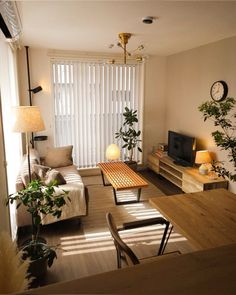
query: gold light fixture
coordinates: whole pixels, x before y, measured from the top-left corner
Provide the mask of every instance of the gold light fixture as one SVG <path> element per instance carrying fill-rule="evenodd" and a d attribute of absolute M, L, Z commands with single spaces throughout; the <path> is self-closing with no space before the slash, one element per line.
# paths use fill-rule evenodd
<path fill-rule="evenodd" d="M 128 55 L 129 56 L 131 56 L 137 53 L 137 56 L 135 57 L 136 61 L 140 62 L 144 59 L 142 57 L 138 52 L 144 49 L 144 47 L 143 45 L 139 45 L 135 50 L 132 50 L 132 53 L 127 51 L 127 46 L 128 42 L 132 35 L 131 33 L 125 33 L 123 32 L 118 34 L 119 42 L 118 40 L 117 46 L 123 49 L 124 59 L 124 64 L 126 64 Z M 108 61 L 108 63 L 113 64 L 116 62 L 114 61 L 116 60 L 112 59 Z M 114 44 L 110 44 L 109 47 L 110 49 L 114 47 Z"/>
<path fill-rule="evenodd" d="M 124 53 L 124 64 L 126 64 L 126 59 L 128 54 L 129 56 L 129 54 L 126 49 L 126 45 L 127 45 L 129 38 L 130 40 L 131 34 L 132 33 L 119 33 L 119 36 L 118 34 L 120 41 L 118 44 L 118 47 L 119 45 L 122 49 L 123 47 Z"/>

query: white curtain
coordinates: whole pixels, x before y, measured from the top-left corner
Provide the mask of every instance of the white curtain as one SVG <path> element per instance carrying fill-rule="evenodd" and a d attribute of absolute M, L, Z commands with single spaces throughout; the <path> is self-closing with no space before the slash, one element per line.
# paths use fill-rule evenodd
<path fill-rule="evenodd" d="M 141 64 L 125 65 L 107 64 L 83 61 L 56 60 L 52 61 L 55 116 L 55 145 L 60 146 L 72 144 L 74 148 L 74 162 L 81 168 L 85 168 L 96 167 L 97 163 L 105 160 L 105 151 L 107 146 L 112 143 L 116 143 L 121 147 L 123 143 L 115 139 L 115 133 L 121 128 L 123 121 L 123 113 L 126 106 L 131 109 L 138 110 L 138 115 L 139 123 L 136 128 L 142 131 L 142 111 L 143 89 L 143 76 L 144 66 Z M 135 151 L 135 159 L 141 162 L 141 154 Z M 122 159 L 124 160 L 127 156 L 123 150 Z"/>
<path fill-rule="evenodd" d="M 19 170 L 20 160 L 22 154 L 21 147 L 21 136 L 17 133 L 13 133 L 11 129 L 12 125 L 12 105 L 19 105 L 19 100 L 17 79 L 16 58 L 16 52 L 12 50 L 7 42 L 0 39 L 0 86 L 1 96 L 2 114 L 0 114 L 2 116 L 4 137 L 5 151 L 6 161 L 8 188 L 8 193 L 10 194 L 15 192 L 15 185 L 17 174 Z M 15 238 L 17 229 L 15 217 L 16 217 L 15 211 L 15 207 L 12 205 L 10 208 L 12 237 Z M 4 196 L 5 198 L 8 196 Z"/>

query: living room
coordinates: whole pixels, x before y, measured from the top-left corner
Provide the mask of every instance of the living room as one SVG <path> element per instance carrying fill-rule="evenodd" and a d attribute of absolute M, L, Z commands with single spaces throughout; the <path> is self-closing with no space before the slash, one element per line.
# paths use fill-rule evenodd
<path fill-rule="evenodd" d="M 209 150 L 216 159 L 226 162 L 226 167 L 232 170 L 226 153 L 215 146 L 211 133 L 215 130 L 214 124 L 209 121 L 204 122 L 202 114 L 197 108 L 205 101 L 211 100 L 210 93 L 211 86 L 215 81 L 222 80 L 228 84 L 228 96 L 233 98 L 236 91 L 235 80 L 236 59 L 235 55 L 236 41 L 235 1 L 201 1 L 174 1 L 157 2 L 151 1 L 109 2 L 77 1 L 68 3 L 51 1 L 37 2 L 18 1 L 17 5 L 21 17 L 24 42 L 17 51 L 19 94 L 21 105 L 28 105 L 28 81 L 25 45 L 29 46 L 31 85 L 35 87 L 41 84 L 43 91 L 33 95 L 33 105 L 39 106 L 46 126 L 46 130 L 36 135 L 48 135 L 48 140 L 36 143 L 40 155 L 44 156 L 49 148 L 54 146 L 54 125 L 53 92 L 51 69 L 52 58 L 59 57 L 74 57 L 78 55 L 99 55 L 100 58 L 121 56 L 122 52 L 121 47 L 115 50 L 107 48 L 110 43 L 115 43 L 121 30 L 132 34 L 127 46 L 128 50 L 135 48 L 145 40 L 145 35 L 151 36 L 144 51 L 145 64 L 144 97 L 142 111 L 143 115 L 142 142 L 142 165 L 146 167 L 148 155 L 158 143 L 167 143 L 169 130 L 195 137 L 197 141 L 197 150 Z M 82 41 L 81 47 L 73 45 L 69 48 L 64 39 L 69 38 L 75 40 L 78 35 L 71 35 L 63 31 L 73 32 L 75 26 Z M 7 230 L 7 211 L 3 205 L 2 209 L 0 230 Z M 53 10 L 61 12 L 59 21 L 64 25 L 54 24 L 53 19 L 46 20 L 46 15 L 53 14 Z M 50 27 L 58 26 L 57 37 L 54 44 L 50 44 Z M 5 167 L 3 164 L 0 171 L 1 177 L 1 187 L 6 189 L 5 176 Z M 150 15 L 154 17 L 153 24 L 142 24 L 142 18 Z M 228 190 L 236 194 L 236 184 L 230 180 Z M 154 52 L 149 53 L 148 48 L 152 43 L 164 46 L 154 47 Z M 107 19 L 100 28 L 96 13 L 102 19 Z M 69 27 L 70 19 L 69 14 L 74 21 L 73 26 Z M 111 25 L 115 15 L 117 19 L 113 26 Z M 80 19 L 82 23 L 77 23 L 73 17 Z M 106 27 L 107 34 L 105 40 L 103 33 Z M 49 40 L 43 39 L 47 31 Z M 81 25 L 88 24 L 88 31 Z M 1 151 L 1 163 L 5 162 Z M 3 190 L 3 195 L 7 195 L 7 189 Z M 154 34 L 160 30 L 164 30 L 158 35 Z M 43 25 L 40 20 L 47 25 L 47 30 Z M 71 5 L 70 9 L 66 15 L 67 8 Z M 52 41 L 55 35 L 51 35 Z M 87 41 L 88 47 L 84 47 Z M 78 11 L 79 15 L 73 12 Z"/>

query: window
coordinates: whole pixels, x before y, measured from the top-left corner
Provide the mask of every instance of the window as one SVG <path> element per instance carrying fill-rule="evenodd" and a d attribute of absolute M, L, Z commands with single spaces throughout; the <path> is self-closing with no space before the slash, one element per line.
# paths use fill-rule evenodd
<path fill-rule="evenodd" d="M 0 120 L 2 120 L 3 126 L 3 132 L 4 138 L 1 138 L 2 143 L 4 144 L 5 154 L 5 160 L 7 164 L 6 169 L 7 175 L 8 193 L 10 194 L 15 192 L 15 184 L 20 163 L 21 154 L 21 135 L 17 133 L 12 133 L 12 106 L 19 105 L 19 101 L 17 79 L 16 56 L 16 52 L 11 49 L 9 45 L 6 41 L 0 40 Z M 16 219 L 15 204 L 10 205 L 11 231 L 13 239 L 16 237 L 17 230 Z M 5 201 L 1 198 L 5 197 L 4 192 L 0 198 L 2 205 Z M 7 207 L 3 205 L 6 212 Z"/>
<path fill-rule="evenodd" d="M 105 150 L 108 145 L 115 142 L 121 147 L 123 142 L 116 142 L 115 138 L 115 132 L 117 132 L 123 123 L 123 113 L 126 106 L 133 109 L 137 109 L 139 114 L 139 124 L 138 128 L 142 131 L 142 115 L 141 110 L 143 83 L 142 80 L 143 74 L 143 65 L 139 64 L 128 65 L 100 64 L 102 63 L 79 61 L 52 61 L 55 120 L 55 146 L 61 146 L 71 144 L 74 146 L 73 153 L 75 164 L 82 168 L 96 167 L 97 162 L 105 161 Z M 141 161 L 141 155 L 136 152 L 135 155 L 137 161 Z M 122 159 L 125 159 L 126 154 L 122 151 Z"/>

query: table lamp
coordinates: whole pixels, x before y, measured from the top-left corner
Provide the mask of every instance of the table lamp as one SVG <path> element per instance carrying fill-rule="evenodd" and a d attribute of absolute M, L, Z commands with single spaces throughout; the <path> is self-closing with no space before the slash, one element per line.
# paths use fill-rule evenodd
<path fill-rule="evenodd" d="M 205 150 L 201 150 L 203 151 L 197 151 L 196 154 L 195 163 L 197 164 L 201 164 L 199 168 L 199 174 L 203 174 L 204 175 L 208 174 L 208 168 L 206 164 L 211 162 L 212 159 L 211 158 L 209 151 Z"/>
<path fill-rule="evenodd" d="M 119 147 L 115 144 L 111 144 L 107 147 L 106 152 L 106 157 L 108 161 L 114 161 L 119 160 L 120 156 L 120 151 Z"/>
<path fill-rule="evenodd" d="M 41 115 L 39 108 L 35 106 L 17 106 L 19 107 L 14 107 L 14 117 L 15 121 L 12 130 L 14 132 L 26 133 L 26 148 L 28 161 L 28 165 L 29 181 L 31 182 L 30 158 L 28 133 L 40 131 L 45 130 L 45 126 L 43 121 Z"/>

